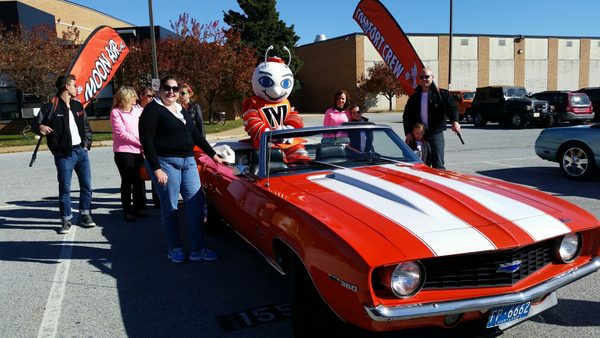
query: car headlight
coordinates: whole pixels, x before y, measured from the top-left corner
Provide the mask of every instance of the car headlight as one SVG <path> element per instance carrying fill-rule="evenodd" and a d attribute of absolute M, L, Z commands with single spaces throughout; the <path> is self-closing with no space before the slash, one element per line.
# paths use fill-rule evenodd
<path fill-rule="evenodd" d="M 564 263 L 568 263 L 572 261 L 578 257 L 580 253 L 582 244 L 581 235 L 574 233 L 569 233 L 562 237 L 555 251 L 557 258 Z"/>
<path fill-rule="evenodd" d="M 398 264 L 391 274 L 389 282 L 391 291 L 398 297 L 409 297 L 419 291 L 422 286 L 424 279 L 424 270 L 418 262 L 411 261 Z"/>
<path fill-rule="evenodd" d="M 526 108 L 526 110 L 533 110 L 533 106 L 532 105 L 528 105 L 524 108 Z"/>

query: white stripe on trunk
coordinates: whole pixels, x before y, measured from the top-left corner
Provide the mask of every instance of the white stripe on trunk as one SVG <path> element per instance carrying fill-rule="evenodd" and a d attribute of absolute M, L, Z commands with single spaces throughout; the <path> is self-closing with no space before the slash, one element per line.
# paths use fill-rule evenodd
<path fill-rule="evenodd" d="M 566 225 L 557 219 L 536 208 L 519 201 L 491 191 L 460 181 L 446 178 L 406 167 L 401 167 L 394 165 L 383 165 L 383 167 L 428 180 L 442 185 L 467 196 L 481 204 L 491 211 L 507 219 L 528 233 L 535 241 L 539 241 L 559 236 L 571 231 Z"/>
<path fill-rule="evenodd" d="M 308 177 L 311 181 L 346 197 L 378 213 L 408 230 L 429 247 L 436 256 L 443 256 L 491 250 L 497 249 L 495 245 L 484 235 L 475 228 L 449 212 L 445 209 L 419 193 L 373 176 L 349 169 L 335 170 L 333 175 L 319 175 Z"/>

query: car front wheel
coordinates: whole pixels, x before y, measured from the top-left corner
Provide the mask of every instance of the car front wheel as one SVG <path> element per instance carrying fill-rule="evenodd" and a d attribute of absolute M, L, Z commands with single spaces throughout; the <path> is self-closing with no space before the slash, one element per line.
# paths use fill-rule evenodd
<path fill-rule="evenodd" d="M 580 180 L 589 178 L 594 172 L 596 168 L 592 151 L 586 145 L 572 144 L 563 149 L 560 156 L 560 167 L 563 174 L 569 178 L 574 179 L 580 179 Z"/>
<path fill-rule="evenodd" d="M 464 116 L 467 123 L 473 123 L 473 120 L 472 113 L 471 109 L 468 109 L 465 113 L 465 115 Z"/>
<path fill-rule="evenodd" d="M 510 117 L 509 124 L 510 122 L 511 127 L 512 127 L 516 129 L 521 129 L 525 127 L 526 125 L 526 121 L 524 117 L 518 112 L 513 112 Z"/>
<path fill-rule="evenodd" d="M 555 116 L 551 115 L 549 115 L 544 119 L 543 124 L 543 126 L 547 128 L 551 127 L 555 125 Z"/>
<path fill-rule="evenodd" d="M 343 332 L 350 333 L 353 331 L 351 327 L 343 322 L 329 307 L 320 296 L 307 271 L 299 259 L 295 257 L 291 257 L 289 272 L 290 298 L 292 306 L 292 327 L 295 337 L 315 337 L 318 333 L 323 334 L 323 333 L 335 335 Z"/>
<path fill-rule="evenodd" d="M 472 121 L 473 119 L 474 126 L 479 127 L 483 127 L 486 125 L 487 121 L 482 115 L 480 112 L 474 112 L 472 116 Z"/>

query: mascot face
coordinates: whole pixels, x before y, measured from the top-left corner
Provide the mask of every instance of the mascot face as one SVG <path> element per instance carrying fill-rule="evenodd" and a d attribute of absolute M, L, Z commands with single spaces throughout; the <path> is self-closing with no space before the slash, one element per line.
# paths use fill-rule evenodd
<path fill-rule="evenodd" d="M 255 95 L 269 102 L 280 102 L 286 99 L 292 91 L 294 80 L 293 75 L 289 67 L 280 58 L 272 57 L 267 59 L 267 62 L 263 62 L 257 66 L 253 74 L 252 81 L 253 90 Z"/>

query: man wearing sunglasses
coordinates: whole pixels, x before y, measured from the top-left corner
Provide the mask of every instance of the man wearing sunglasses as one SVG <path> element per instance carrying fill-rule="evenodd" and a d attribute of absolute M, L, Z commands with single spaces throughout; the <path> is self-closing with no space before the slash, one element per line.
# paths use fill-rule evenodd
<path fill-rule="evenodd" d="M 403 113 L 403 125 L 406 137 L 406 143 L 412 142 L 412 127 L 417 123 L 422 123 L 426 128 L 424 139 L 430 144 L 432 152 L 431 156 L 432 162 L 432 167 L 440 169 L 445 169 L 444 160 L 444 154 L 445 142 L 443 132 L 446 128 L 446 119 L 450 120 L 452 130 L 456 133 L 460 133 L 460 126 L 458 122 L 459 114 L 456 106 L 452 97 L 447 90 L 438 88 L 434 82 L 434 76 L 431 68 L 425 67 L 420 71 L 419 84 L 414 93 L 409 97 Z"/>

